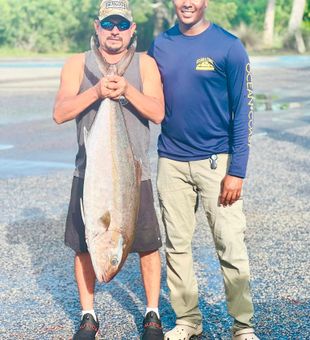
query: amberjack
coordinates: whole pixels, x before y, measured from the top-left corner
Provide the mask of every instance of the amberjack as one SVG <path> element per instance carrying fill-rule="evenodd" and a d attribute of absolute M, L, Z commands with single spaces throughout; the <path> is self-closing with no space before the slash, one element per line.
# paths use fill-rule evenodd
<path fill-rule="evenodd" d="M 85 236 L 88 249 L 96 276 L 99 282 L 109 282 L 121 269 L 127 257 L 133 242 L 139 207 L 140 198 L 141 164 L 134 156 L 121 105 L 118 101 L 105 98 L 101 104 L 89 132 L 84 128 L 84 138 L 86 153 L 86 164 L 83 197 L 81 204 L 82 215 L 85 226 Z M 103 76 L 114 74 L 123 75 L 131 60 L 136 48 L 135 42 L 131 45 L 126 54 L 118 64 L 110 65 L 104 60 L 92 39 L 91 48 L 95 55 L 100 70 Z"/>

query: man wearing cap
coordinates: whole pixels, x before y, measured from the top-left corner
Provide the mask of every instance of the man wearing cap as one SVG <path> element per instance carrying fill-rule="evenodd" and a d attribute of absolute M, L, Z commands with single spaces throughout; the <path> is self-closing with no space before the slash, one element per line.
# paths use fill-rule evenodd
<path fill-rule="evenodd" d="M 95 339 L 99 329 L 99 322 L 94 310 L 94 298 L 95 276 L 85 240 L 85 228 L 81 217 L 80 200 L 83 194 L 83 182 L 86 160 L 83 132 L 84 128 L 89 129 L 102 101 L 106 98 L 120 101 L 123 106 L 123 112 L 135 156 L 142 161 L 141 200 L 135 238 L 132 248 L 132 252 L 138 252 L 140 257 L 141 271 L 147 302 L 142 339 L 147 340 L 163 340 L 163 334 L 158 309 L 161 263 L 158 249 L 162 246 L 160 233 L 154 207 L 149 161 L 147 154 L 149 143 L 149 129 L 148 120 L 158 124 L 162 121 L 164 114 L 164 102 L 160 75 L 155 61 L 147 55 L 135 53 L 124 75 L 103 76 L 100 71 L 93 50 L 72 57 L 66 62 L 62 70 L 60 87 L 56 98 L 54 110 L 54 120 L 59 124 L 75 119 L 77 124 L 78 152 L 76 156 L 76 166 L 73 181 L 65 234 L 65 244 L 75 250 L 75 273 L 82 310 L 82 318 L 80 327 L 73 339 Z M 99 15 L 94 24 L 97 37 L 98 49 L 105 61 L 109 64 L 118 64 L 126 54 L 132 42 L 136 27 L 127 1 L 111 1 L 103 0 L 100 6 Z"/>
<path fill-rule="evenodd" d="M 157 183 L 162 212 L 167 235 L 166 249 L 167 267 L 167 281 L 170 291 L 171 303 L 177 318 L 175 327 L 164 335 L 166 340 L 188 340 L 202 336 L 202 316 L 198 303 L 198 286 L 194 271 L 192 251 L 192 240 L 195 228 L 195 211 L 199 195 L 211 229 L 223 276 L 228 310 L 234 321 L 232 332 L 232 340 L 257 340 L 253 327 L 253 306 L 250 289 L 250 278 L 249 263 L 245 241 L 246 220 L 242 210 L 242 188 L 247 166 L 253 128 L 253 87 L 248 56 L 240 40 L 222 28 L 205 20 L 205 14 L 209 0 L 172 0 L 179 23 L 157 37 L 149 50 L 149 55 L 155 58 L 162 76 L 165 100 L 166 112 L 158 143 L 159 158 Z"/>

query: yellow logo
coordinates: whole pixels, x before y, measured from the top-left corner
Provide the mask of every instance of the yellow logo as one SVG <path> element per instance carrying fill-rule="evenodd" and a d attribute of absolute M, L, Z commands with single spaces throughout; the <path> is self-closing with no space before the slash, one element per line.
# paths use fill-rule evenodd
<path fill-rule="evenodd" d="M 201 58 L 196 61 L 196 70 L 209 71 L 214 71 L 215 69 L 215 64 L 213 60 L 211 58 L 207 57 L 205 58 Z"/>

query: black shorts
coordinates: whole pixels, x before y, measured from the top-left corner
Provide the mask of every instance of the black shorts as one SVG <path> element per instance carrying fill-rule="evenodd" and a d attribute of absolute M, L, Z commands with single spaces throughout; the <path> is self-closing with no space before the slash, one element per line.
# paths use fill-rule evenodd
<path fill-rule="evenodd" d="M 135 238 L 130 252 L 143 252 L 154 251 L 160 248 L 162 244 L 158 221 L 155 213 L 152 185 L 151 180 L 141 182 L 140 206 L 137 223 Z M 87 252 L 87 245 L 85 239 L 85 227 L 81 216 L 80 203 L 80 199 L 83 195 L 83 189 L 84 179 L 82 178 L 74 177 L 73 180 L 71 192 L 71 196 L 66 223 L 65 238 L 65 244 L 78 253 L 83 252 Z"/>

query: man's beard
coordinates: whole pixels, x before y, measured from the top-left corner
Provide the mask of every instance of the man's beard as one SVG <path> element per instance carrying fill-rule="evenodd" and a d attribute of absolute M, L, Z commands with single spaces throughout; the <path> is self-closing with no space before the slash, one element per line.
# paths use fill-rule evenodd
<path fill-rule="evenodd" d="M 123 45 L 123 42 L 122 38 L 117 41 L 122 42 L 119 46 L 112 46 L 108 44 L 109 40 L 108 38 L 107 40 L 104 44 L 104 49 L 108 52 L 113 54 L 121 52 L 125 49 Z"/>

